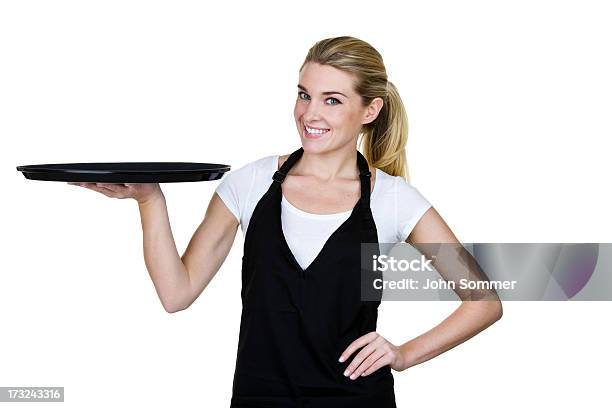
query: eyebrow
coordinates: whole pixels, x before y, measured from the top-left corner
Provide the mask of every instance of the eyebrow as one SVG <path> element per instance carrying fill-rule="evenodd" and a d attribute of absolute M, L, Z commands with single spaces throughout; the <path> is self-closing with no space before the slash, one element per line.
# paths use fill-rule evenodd
<path fill-rule="evenodd" d="M 340 92 L 336 91 L 325 91 L 327 92 L 322 92 L 323 95 L 326 95 L 339 94 L 347 98 L 349 97 Z M 298 88 L 308 93 L 307 89 L 303 86 L 301 84 L 297 84 Z"/>

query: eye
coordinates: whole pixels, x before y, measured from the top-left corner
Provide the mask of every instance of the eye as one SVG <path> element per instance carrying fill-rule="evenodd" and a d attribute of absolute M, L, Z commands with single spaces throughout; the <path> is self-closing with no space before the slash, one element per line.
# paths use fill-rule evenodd
<path fill-rule="evenodd" d="M 298 98 L 303 99 L 309 98 L 309 97 L 305 92 L 301 91 L 299 91 L 298 94 Z M 332 100 L 336 102 L 329 105 L 337 105 L 342 103 L 336 98 L 331 97 L 326 100 Z M 306 97 L 301 97 L 304 96 Z"/>

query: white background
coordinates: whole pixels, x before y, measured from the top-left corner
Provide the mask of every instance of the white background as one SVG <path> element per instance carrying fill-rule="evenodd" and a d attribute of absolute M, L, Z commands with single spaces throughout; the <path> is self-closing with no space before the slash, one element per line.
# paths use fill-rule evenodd
<path fill-rule="evenodd" d="M 358 1 L 248 2 L 120 1 L 1 1 L 0 5 L 0 120 L 2 183 L 0 294 L 0 386 L 65 386 L 65 407 L 141 406 L 229 407 L 240 316 L 240 262 L 244 235 L 239 231 L 231 253 L 209 286 L 189 309 L 172 315 L 164 312 L 144 265 L 140 221 L 136 201 L 114 199 L 68 184 L 25 180 L 16 165 L 62 162 L 105 161 L 192 161 L 230 164 L 233 169 L 265 155 L 289 153 L 300 145 L 292 114 L 297 92 L 298 70 L 309 47 L 322 38 L 348 34 L 369 42 L 382 53 L 390 80 L 398 87 L 408 112 L 410 127 L 407 153 L 413 185 L 435 206 L 462 242 L 611 242 L 610 146 L 612 101 L 611 16 L 604 1 L 423 2 Z M 398 407 L 603 406 L 609 404 L 608 378 L 598 368 L 611 366 L 610 302 L 505 302 L 503 318 L 478 336 L 433 359 L 395 375 Z M 432 328 L 459 305 L 451 302 L 388 302 L 381 305 L 378 332 L 398 345 Z M 163 184 L 177 248 L 182 255 L 218 182 Z"/>

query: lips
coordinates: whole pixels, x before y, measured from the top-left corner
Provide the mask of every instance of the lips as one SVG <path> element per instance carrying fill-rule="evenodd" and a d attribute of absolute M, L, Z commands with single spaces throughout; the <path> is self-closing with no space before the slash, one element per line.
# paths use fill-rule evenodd
<path fill-rule="evenodd" d="M 320 128 L 308 125 L 309 124 L 305 124 L 305 126 L 311 129 L 318 130 L 329 130 L 329 128 Z"/>
<path fill-rule="evenodd" d="M 330 130 L 328 128 L 326 131 L 319 133 L 309 133 L 305 125 L 303 129 L 303 134 L 305 138 L 310 139 L 318 139 L 329 133 Z M 321 129 L 319 128 L 311 128 L 314 129 Z"/>

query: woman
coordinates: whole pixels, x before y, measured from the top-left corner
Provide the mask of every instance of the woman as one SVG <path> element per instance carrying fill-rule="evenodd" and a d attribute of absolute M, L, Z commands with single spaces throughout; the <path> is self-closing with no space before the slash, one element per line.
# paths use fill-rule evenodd
<path fill-rule="evenodd" d="M 141 215 L 146 265 L 164 308 L 170 313 L 185 309 L 198 297 L 221 266 L 231 248 L 239 223 L 245 235 L 241 292 L 243 307 L 231 407 L 396 407 L 391 370 L 401 371 L 434 357 L 475 335 L 501 317 L 501 302 L 464 302 L 452 315 L 430 331 L 403 344 L 395 345 L 376 332 L 377 308 L 380 302 L 362 302 L 360 298 L 360 242 L 408 242 L 418 247 L 421 242 L 459 242 L 438 213 L 418 191 L 407 182 L 405 148 L 407 137 L 407 117 L 397 90 L 387 77 L 381 54 L 364 41 L 346 36 L 321 40 L 311 48 L 299 72 L 298 92 L 294 115 L 302 146 L 288 155 L 262 157 L 227 175 L 218 186 L 202 221 L 181 258 L 178 254 L 171 232 L 164 196 L 158 184 L 118 184 L 78 183 L 110 197 L 137 199 Z M 358 136 L 362 135 L 363 155 L 357 150 Z"/>

